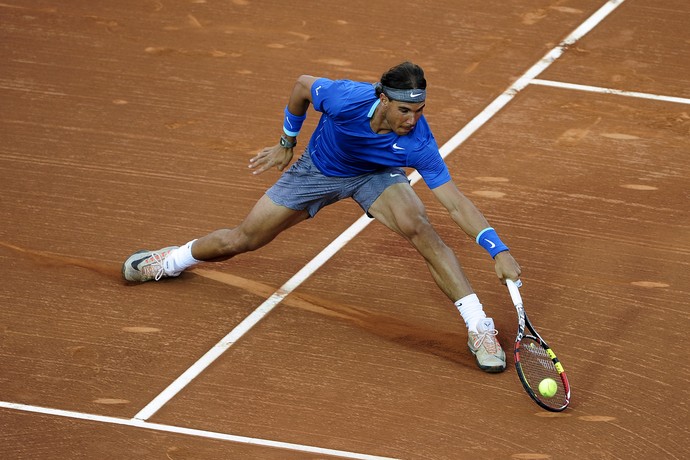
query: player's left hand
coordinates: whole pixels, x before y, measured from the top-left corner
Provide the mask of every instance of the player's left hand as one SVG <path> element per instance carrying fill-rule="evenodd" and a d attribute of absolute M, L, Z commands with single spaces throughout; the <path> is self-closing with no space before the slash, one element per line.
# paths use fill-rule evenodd
<path fill-rule="evenodd" d="M 510 279 L 514 281 L 518 280 L 521 273 L 521 268 L 517 262 L 510 253 L 509 251 L 505 251 L 496 255 L 495 259 L 495 270 L 499 278 L 503 284 L 506 284 L 506 279 Z"/>
<path fill-rule="evenodd" d="M 281 171 L 289 164 L 293 156 L 293 148 L 284 148 L 278 144 L 274 146 L 265 148 L 255 156 L 250 159 L 249 168 L 254 169 L 253 174 L 259 174 L 274 167 Z"/>

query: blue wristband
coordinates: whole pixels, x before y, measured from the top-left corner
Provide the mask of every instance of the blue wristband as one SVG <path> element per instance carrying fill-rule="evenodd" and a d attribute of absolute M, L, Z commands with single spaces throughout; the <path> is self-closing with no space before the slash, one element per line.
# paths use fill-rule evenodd
<path fill-rule="evenodd" d="M 285 115 L 283 129 L 286 135 L 293 137 L 297 137 L 301 129 L 302 125 L 306 118 L 306 114 L 302 116 L 298 116 L 294 115 L 289 111 L 287 105 L 284 111 Z"/>
<path fill-rule="evenodd" d="M 496 232 L 492 227 L 488 227 L 479 233 L 476 238 L 476 242 L 486 250 L 490 255 L 493 259 L 500 252 L 508 251 L 510 249 L 501 241 Z"/>

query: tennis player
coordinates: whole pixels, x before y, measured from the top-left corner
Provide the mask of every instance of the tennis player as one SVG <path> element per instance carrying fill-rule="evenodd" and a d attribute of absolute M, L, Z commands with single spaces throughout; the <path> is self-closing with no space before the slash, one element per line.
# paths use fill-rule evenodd
<path fill-rule="evenodd" d="M 520 268 L 503 242 L 478 209 L 454 184 L 424 115 L 427 85 L 423 70 L 413 63 L 404 62 L 388 70 L 376 84 L 302 75 L 297 79 L 284 112 L 283 131 L 278 144 L 264 149 L 250 160 L 249 167 L 256 175 L 275 168 L 283 172 L 293 158 L 293 150 L 310 105 L 322 115 L 302 155 L 258 201 L 243 221 L 236 228 L 218 230 L 180 246 L 170 246 L 157 250 L 136 252 L 123 263 L 122 273 L 126 280 L 140 282 L 178 276 L 186 269 L 202 261 L 221 261 L 264 246 L 285 230 L 316 215 L 321 208 L 346 198 L 353 198 L 366 213 L 409 241 L 425 260 L 436 283 L 457 308 L 468 328 L 468 345 L 480 368 L 488 372 L 499 372 L 505 369 L 505 355 L 499 343 L 492 318 L 488 318 L 453 252 L 442 240 L 429 221 L 423 204 L 407 180 L 403 166 L 416 169 L 437 198 L 460 228 L 486 250 L 495 261 L 495 270 L 500 280 L 519 280 Z"/>

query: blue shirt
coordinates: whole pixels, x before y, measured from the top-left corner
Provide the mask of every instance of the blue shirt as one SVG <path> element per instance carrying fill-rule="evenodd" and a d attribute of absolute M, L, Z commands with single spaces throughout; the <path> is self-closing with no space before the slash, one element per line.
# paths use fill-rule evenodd
<path fill-rule="evenodd" d="M 370 121 L 379 102 L 372 84 L 345 80 L 331 80 L 322 77 L 313 83 L 311 91 L 314 109 L 322 113 L 321 117 L 309 143 L 312 161 L 325 176 L 351 177 L 376 171 L 386 167 L 410 167 L 416 169 L 431 189 L 435 188 L 451 180 L 450 174 L 424 116 L 419 119 L 413 130 L 406 135 L 400 136 L 395 133 L 377 134 L 371 129 Z"/>

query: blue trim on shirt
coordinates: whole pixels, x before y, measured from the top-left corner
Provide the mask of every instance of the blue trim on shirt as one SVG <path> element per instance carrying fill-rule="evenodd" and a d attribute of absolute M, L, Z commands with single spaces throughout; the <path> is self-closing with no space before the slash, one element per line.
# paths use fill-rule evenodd
<path fill-rule="evenodd" d="M 380 99 L 377 99 L 375 103 L 372 106 L 367 116 L 368 118 L 372 118 L 376 109 L 380 103 Z"/>

